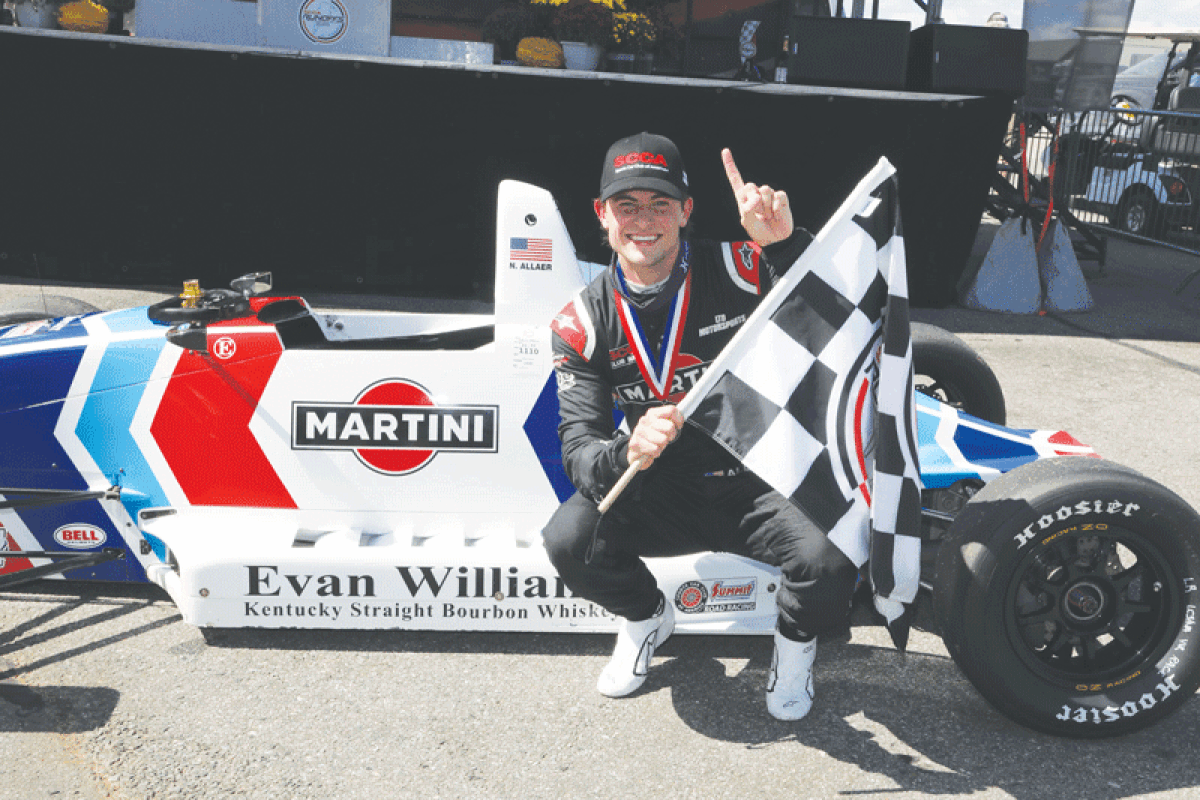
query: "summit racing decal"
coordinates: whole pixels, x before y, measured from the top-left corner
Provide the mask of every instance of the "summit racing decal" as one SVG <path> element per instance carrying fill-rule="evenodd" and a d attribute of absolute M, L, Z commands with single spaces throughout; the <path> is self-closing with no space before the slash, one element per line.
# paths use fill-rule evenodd
<path fill-rule="evenodd" d="M 386 379 L 367 388 L 351 404 L 295 402 L 292 406 L 292 449 L 350 450 L 370 469 L 388 475 L 404 475 L 417 471 L 429 463 L 438 452 L 493 453 L 498 451 L 497 406 L 438 406 L 424 387 L 405 379 Z"/>
<path fill-rule="evenodd" d="M 687 614 L 714 613 L 734 611 L 751 611 L 756 609 L 757 580 L 753 577 L 742 578 L 688 581 L 681 585 L 675 595 L 675 606 L 681 612 Z"/>

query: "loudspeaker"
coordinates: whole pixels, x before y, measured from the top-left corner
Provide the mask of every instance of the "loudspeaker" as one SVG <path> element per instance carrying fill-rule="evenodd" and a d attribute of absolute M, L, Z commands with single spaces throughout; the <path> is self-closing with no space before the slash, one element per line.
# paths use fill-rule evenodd
<path fill-rule="evenodd" d="M 908 89 L 914 91 L 966 94 L 997 94 L 1015 98 L 1023 96 L 1026 86 L 1026 60 L 1028 48 L 1029 31 L 1018 29 L 936 24 L 921 27 L 911 33 L 908 54 Z"/>
<path fill-rule="evenodd" d="M 818 85 L 839 87 L 901 90 L 905 88 L 910 24 L 905 21 L 796 15 L 791 19 L 789 30 L 788 82 L 794 84 Z"/>

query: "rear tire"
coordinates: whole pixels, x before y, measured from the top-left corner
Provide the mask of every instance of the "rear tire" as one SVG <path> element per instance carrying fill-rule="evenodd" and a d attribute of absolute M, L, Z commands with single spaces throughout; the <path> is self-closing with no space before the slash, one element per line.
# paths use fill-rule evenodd
<path fill-rule="evenodd" d="M 964 341 L 947 330 L 926 323 L 912 323 L 913 363 L 916 390 L 978 418 L 1000 425 L 1006 423 L 1006 409 L 1003 391 L 997 378 L 985 361 Z"/>
<path fill-rule="evenodd" d="M 1200 632 L 1196 628 L 1200 581 L 1200 517 L 1177 495 L 1132 470 L 1095 459 L 1072 457 L 1035 461 L 994 479 L 970 500 L 954 521 L 938 554 L 934 583 L 935 622 L 952 657 L 979 692 L 1004 715 L 1035 730 L 1076 739 L 1121 736 L 1149 726 L 1176 710 L 1200 688 Z"/>

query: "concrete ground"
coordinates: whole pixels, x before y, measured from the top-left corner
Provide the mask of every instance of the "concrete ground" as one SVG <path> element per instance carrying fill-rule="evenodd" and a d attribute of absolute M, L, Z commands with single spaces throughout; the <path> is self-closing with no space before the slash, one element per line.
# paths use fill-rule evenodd
<path fill-rule="evenodd" d="M 1191 799 L 1200 791 L 1200 703 L 1194 698 L 1170 719 L 1128 738 L 1091 742 L 1056 739 L 1021 728 L 987 705 L 956 668 L 937 636 L 916 631 L 907 655 L 897 654 L 879 628 L 856 628 L 850 641 L 821 645 L 815 711 L 799 724 L 778 723 L 766 715 L 761 695 L 772 652 L 768 638 L 675 637 L 661 649 L 645 688 L 624 701 L 604 700 L 592 688 L 612 644 L 609 636 L 471 635 L 392 632 L 225 631 L 207 635 L 181 622 L 173 606 L 153 591 L 76 595 L 16 592 L 0 602 L 0 800 L 42 797 L 106 798 L 613 797 L 828 797 L 1117 798 Z M 1095 305 L 1089 312 L 1012 315 L 955 308 L 914 310 L 914 318 L 948 327 L 974 346 L 993 367 L 1006 393 L 1010 425 L 1065 429 L 1109 458 L 1145 472 L 1200 507 L 1200 278 L 1176 292 L 1200 259 L 1113 241 L 1104 264 L 1080 264 Z M 57 287 L 54 294 L 74 293 L 103 308 L 147 302 L 163 293 Z M 0 286 L 0 301 L 41 290 L 20 284 Z"/>

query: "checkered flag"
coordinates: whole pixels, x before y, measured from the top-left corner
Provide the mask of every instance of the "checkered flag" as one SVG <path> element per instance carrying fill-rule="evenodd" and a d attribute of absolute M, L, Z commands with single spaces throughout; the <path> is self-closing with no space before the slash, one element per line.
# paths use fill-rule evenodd
<path fill-rule="evenodd" d="M 876 608 L 885 616 L 896 645 L 904 650 L 909 630 L 905 606 L 915 598 L 919 580 L 921 511 L 906 278 L 894 167 L 882 158 L 764 301 L 680 405 L 685 416 L 806 513 L 858 567 L 870 560 Z"/>

